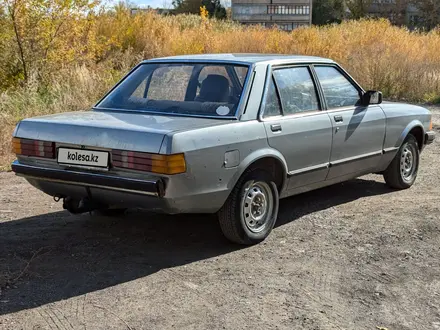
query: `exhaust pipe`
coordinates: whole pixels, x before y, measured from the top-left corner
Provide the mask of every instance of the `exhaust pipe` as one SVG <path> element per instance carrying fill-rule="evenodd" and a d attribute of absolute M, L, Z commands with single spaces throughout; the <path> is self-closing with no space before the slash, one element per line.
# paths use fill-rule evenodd
<path fill-rule="evenodd" d="M 83 198 L 80 200 L 74 199 L 70 197 L 66 197 L 64 198 L 63 199 L 63 209 L 65 209 L 71 213 L 74 214 L 79 214 L 83 213 L 90 212 L 97 209 L 102 208 L 102 205 L 93 201 L 89 198 L 87 197 Z"/>

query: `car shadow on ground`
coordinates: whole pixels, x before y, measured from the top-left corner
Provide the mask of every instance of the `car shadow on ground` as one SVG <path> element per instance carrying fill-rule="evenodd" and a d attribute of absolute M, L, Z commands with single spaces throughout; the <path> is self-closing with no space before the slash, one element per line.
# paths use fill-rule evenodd
<path fill-rule="evenodd" d="M 71 215 L 63 211 L 59 211 L 2 223 L 0 227 L 0 315 L 6 314 L 38 306 L 102 289 L 149 275 L 162 269 L 181 265 L 218 256 L 244 248 L 230 243 L 223 238 L 215 216 L 211 215 L 180 215 L 176 216 L 156 215 L 147 212 L 133 211 L 120 218 L 114 219 L 100 217 L 92 218 L 88 215 Z M 380 182 L 362 179 L 357 179 L 344 183 L 282 200 L 277 227 L 291 222 L 304 215 L 346 203 L 365 196 L 385 194 L 392 191 Z"/>

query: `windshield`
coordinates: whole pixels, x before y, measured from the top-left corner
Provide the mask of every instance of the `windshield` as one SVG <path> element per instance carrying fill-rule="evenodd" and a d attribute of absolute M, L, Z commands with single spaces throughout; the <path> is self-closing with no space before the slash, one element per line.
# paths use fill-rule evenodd
<path fill-rule="evenodd" d="M 228 116 L 235 116 L 242 93 L 248 70 L 248 67 L 228 64 L 201 63 L 181 63 L 177 64 L 163 63 L 151 63 L 140 65 L 129 75 L 108 95 L 98 104 L 97 108 L 133 110 L 171 114 L 223 117 Z"/>

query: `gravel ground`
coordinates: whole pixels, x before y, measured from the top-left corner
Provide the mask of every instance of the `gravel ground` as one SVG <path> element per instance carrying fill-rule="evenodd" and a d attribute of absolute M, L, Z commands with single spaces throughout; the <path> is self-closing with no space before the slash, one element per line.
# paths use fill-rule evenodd
<path fill-rule="evenodd" d="M 423 152 L 417 183 L 410 190 L 394 191 L 385 186 L 381 176 L 371 175 L 302 195 L 282 200 L 277 226 L 265 242 L 256 246 L 244 248 L 229 244 L 222 236 L 214 216 L 166 216 L 134 211 L 118 219 L 93 218 L 88 215 L 73 216 L 62 210 L 62 206 L 11 173 L 0 173 L 0 329 L 302 329 L 440 329 L 440 177 L 438 171 L 440 160 L 440 108 L 433 108 L 435 129 L 439 134 L 438 139 Z"/>

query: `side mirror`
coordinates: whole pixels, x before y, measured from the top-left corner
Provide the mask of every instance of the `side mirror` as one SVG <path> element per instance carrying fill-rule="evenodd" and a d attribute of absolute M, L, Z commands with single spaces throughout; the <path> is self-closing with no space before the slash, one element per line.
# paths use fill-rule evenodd
<path fill-rule="evenodd" d="M 383 99 L 382 92 L 369 90 L 364 93 L 363 94 L 361 98 L 361 104 L 364 106 L 366 106 L 374 104 L 381 104 Z"/>

